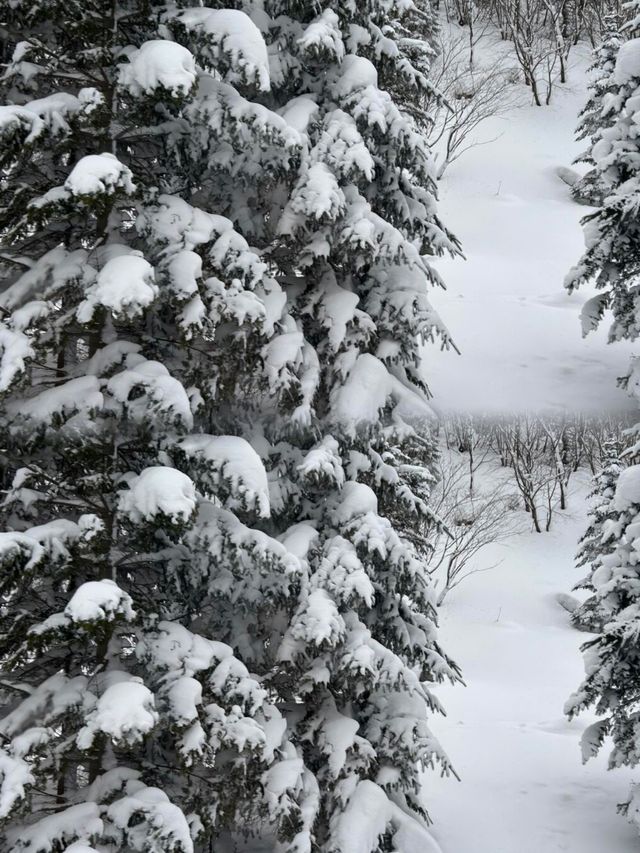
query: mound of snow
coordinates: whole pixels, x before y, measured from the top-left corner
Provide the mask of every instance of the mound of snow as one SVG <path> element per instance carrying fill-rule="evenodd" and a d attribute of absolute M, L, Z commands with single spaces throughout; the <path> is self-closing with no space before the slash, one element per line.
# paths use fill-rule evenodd
<path fill-rule="evenodd" d="M 45 127 L 44 122 L 34 113 L 22 106 L 12 105 L 2 105 L 0 108 L 0 135 L 7 136 L 12 135 L 21 131 L 26 134 L 24 140 L 25 144 L 30 144 L 41 134 Z"/>
<path fill-rule="evenodd" d="M 100 154 L 88 155 L 82 158 L 76 163 L 65 182 L 64 188 L 73 195 L 113 194 L 117 189 L 122 189 L 128 193 L 133 193 L 135 189 L 132 179 L 132 172 L 111 153 L 106 152 Z"/>
<path fill-rule="evenodd" d="M 80 110 L 82 106 L 80 98 L 66 92 L 57 92 L 25 104 L 25 108 L 29 110 L 39 117 L 45 120 L 54 134 L 68 128 L 66 118 Z"/>
<path fill-rule="evenodd" d="M 333 172 L 324 163 L 320 162 L 312 165 L 301 179 L 292 201 L 293 210 L 319 220 L 323 218 L 335 219 L 344 212 L 346 201 L 343 193 Z"/>
<path fill-rule="evenodd" d="M 307 26 L 303 35 L 296 41 L 302 51 L 311 53 L 324 54 L 330 54 L 336 61 L 341 62 L 344 55 L 344 47 L 340 22 L 337 13 L 331 9 L 326 9 Z"/>
<path fill-rule="evenodd" d="M 135 523 L 152 519 L 161 513 L 176 521 L 180 520 L 187 521 L 196 509 L 196 492 L 194 484 L 188 476 L 175 469 L 162 466 L 153 466 L 145 469 L 131 481 L 129 490 L 120 493 L 119 511 Z"/>
<path fill-rule="evenodd" d="M 439 846 L 427 830 L 418 822 L 391 801 L 383 789 L 370 780 L 364 780 L 359 782 L 342 813 L 336 821 L 332 831 L 332 839 L 335 849 L 347 850 L 351 853 L 371 853 L 378 848 L 378 839 L 390 825 L 394 842 L 393 847 L 406 853 L 442 853 Z"/>
<path fill-rule="evenodd" d="M 110 259 L 99 272 L 95 283 L 90 289 L 86 299 L 76 311 L 79 322 L 88 322 L 93 315 L 96 306 L 100 305 L 109 309 L 115 316 L 126 316 L 132 318 L 136 316 L 153 303 L 158 293 L 158 288 L 155 282 L 154 268 L 145 260 L 141 253 L 134 251 L 129 254 L 117 256 Z"/>
<path fill-rule="evenodd" d="M 78 851 L 93 850 L 82 843 L 80 847 L 73 844 L 69 847 L 61 846 L 80 837 L 84 839 L 101 834 L 105 828 L 100 815 L 99 806 L 93 802 L 85 802 L 76 804 L 45 817 L 28 826 L 23 825 L 9 833 L 7 839 L 9 845 L 7 849 L 36 851 L 71 850 L 75 853 Z"/>
<path fill-rule="evenodd" d="M 104 399 L 98 379 L 93 376 L 85 376 L 70 380 L 59 386 L 47 390 L 28 400 L 21 400 L 18 405 L 13 404 L 7 408 L 13 416 L 26 416 L 42 422 L 51 420 L 54 415 L 69 416 L 77 412 L 85 412 L 103 407 Z"/>
<path fill-rule="evenodd" d="M 148 849 L 149 827 L 153 828 L 153 849 L 160 851 L 181 851 L 185 853 L 193 853 L 194 847 L 187 820 L 179 807 L 173 804 L 162 790 L 156 787 L 146 786 L 139 782 L 129 782 L 126 789 L 128 795 L 119 799 L 109 805 L 107 815 L 110 822 L 124 833 L 125 837 L 133 843 L 127 848 L 137 850 Z M 138 822 L 142 815 L 145 819 L 143 823 Z"/>
<path fill-rule="evenodd" d="M 114 581 L 107 579 L 92 581 L 82 584 L 74 593 L 66 607 L 64 613 L 74 622 L 112 621 L 116 615 L 124 615 L 127 620 L 132 619 L 136 616 L 132 608 L 132 601 L 129 595 L 117 586 Z"/>
<path fill-rule="evenodd" d="M 624 85 L 632 79 L 640 77 L 640 38 L 635 38 L 623 43 L 620 47 L 617 55 L 614 73 L 615 82 L 620 85 Z"/>
<path fill-rule="evenodd" d="M 573 596 L 562 592 L 556 594 L 555 599 L 560 606 L 569 613 L 574 613 L 579 608 L 580 604 L 579 600 Z"/>
<path fill-rule="evenodd" d="M 565 166 L 560 166 L 556 168 L 556 175 L 566 184 L 571 187 L 575 186 L 581 178 L 580 174 L 575 170 Z"/>
<path fill-rule="evenodd" d="M 255 82 L 262 91 L 270 90 L 269 61 L 267 47 L 261 32 L 253 21 L 243 11 L 232 9 L 189 8 L 181 11 L 177 17 L 188 30 L 201 31 L 219 51 L 229 58 L 234 71 L 238 72 L 235 76 L 246 77 L 250 82 Z"/>
<path fill-rule="evenodd" d="M 345 632 L 345 623 L 333 598 L 323 589 L 315 589 L 309 595 L 302 612 L 295 616 L 291 631 L 294 638 L 303 640 L 307 643 L 314 643 L 319 646 L 325 643 L 333 645 L 343 637 Z"/>
<path fill-rule="evenodd" d="M 374 356 L 368 353 L 359 355 L 345 383 L 334 393 L 332 403 L 332 413 L 335 420 L 348 427 L 354 428 L 360 424 L 374 423 L 378 419 L 380 410 L 383 409 L 392 393 L 394 386 L 393 380 L 384 364 Z"/>
<path fill-rule="evenodd" d="M 270 510 L 267 474 L 260 456 L 245 439 L 235 436 L 213 436 L 205 434 L 191 436 L 181 441 L 180 446 L 187 455 L 201 458 L 212 465 L 221 478 L 230 482 L 232 491 L 242 497 L 248 505 L 256 508 L 262 517 L 268 517 Z"/>
<path fill-rule="evenodd" d="M 348 481 L 344 486 L 340 494 L 340 503 L 333 513 L 335 521 L 339 524 L 346 524 L 356 517 L 370 513 L 377 513 L 378 509 L 377 497 L 371 488 L 365 484 L 353 481 Z"/>
<path fill-rule="evenodd" d="M 378 75 L 375 67 L 368 59 L 352 54 L 348 54 L 344 59 L 340 66 L 340 75 L 333 87 L 336 95 L 341 98 L 349 96 L 356 90 L 364 89 L 369 86 L 377 87 L 378 83 Z"/>
<path fill-rule="evenodd" d="M 306 560 L 309 552 L 319 539 L 319 534 L 313 522 L 307 521 L 296 523 L 287 529 L 279 538 L 282 543 L 288 551 L 300 560 Z"/>
<path fill-rule="evenodd" d="M 150 690 L 142 683 L 141 679 L 132 677 L 125 673 L 110 672 L 110 678 L 118 680 L 108 686 L 99 698 L 95 708 L 88 717 L 87 725 L 78 733 L 77 744 L 82 749 L 89 748 L 98 732 L 104 733 L 116 742 L 135 743 L 154 728 L 158 719 L 154 697 Z"/>
<path fill-rule="evenodd" d="M 160 412 L 172 418 L 178 417 L 190 429 L 193 423 L 193 418 L 187 393 L 180 381 L 171 376 L 165 366 L 161 363 L 132 354 L 127 359 L 127 368 L 111 377 L 106 388 L 110 395 L 127 409 L 128 416 L 138 421 L 142 421 L 153 413 Z M 133 389 L 139 391 L 144 390 L 144 395 L 131 397 Z"/>
<path fill-rule="evenodd" d="M 20 758 L 12 756 L 0 749 L 0 818 L 6 818 L 13 808 L 15 803 L 25 797 L 25 789 L 29 784 L 33 784 L 35 780 L 28 763 Z"/>
<path fill-rule="evenodd" d="M 315 118 L 319 111 L 318 105 L 310 95 L 302 95 L 294 98 L 278 111 L 279 113 L 289 126 L 293 128 L 299 133 L 306 133 L 309 125 Z"/>
<path fill-rule="evenodd" d="M 623 512 L 634 504 L 640 504 L 640 465 L 631 465 L 620 473 L 616 487 L 616 492 L 614 500 L 614 506 L 618 511 Z"/>
<path fill-rule="evenodd" d="M 25 369 L 26 359 L 35 355 L 29 338 L 21 332 L 11 330 L 4 325 L 0 325 L 0 392 L 4 392 L 9 388 L 15 377 Z"/>
<path fill-rule="evenodd" d="M 134 95 L 150 94 L 160 87 L 170 91 L 174 96 L 188 94 L 195 84 L 197 75 L 195 60 L 189 50 L 179 44 L 165 40 L 151 40 L 146 42 L 129 56 L 129 63 L 122 66 L 119 77 L 119 84 Z"/>

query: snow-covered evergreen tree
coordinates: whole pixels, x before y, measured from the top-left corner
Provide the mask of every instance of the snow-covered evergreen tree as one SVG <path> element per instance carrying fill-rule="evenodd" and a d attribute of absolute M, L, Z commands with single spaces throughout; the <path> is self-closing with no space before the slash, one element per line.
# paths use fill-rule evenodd
<path fill-rule="evenodd" d="M 594 477 L 592 490 L 589 496 L 593 502 L 589 514 L 589 525 L 580 541 L 580 545 L 576 558 L 578 566 L 587 566 L 597 568 L 602 552 L 602 539 L 605 523 L 616 516 L 614 505 L 615 486 L 621 471 L 626 467 L 620 457 L 621 451 L 618 441 L 609 439 L 604 443 L 602 468 Z M 581 587 L 588 588 L 588 579 L 581 583 Z"/>
<path fill-rule="evenodd" d="M 604 198 L 598 210 L 583 219 L 586 249 L 579 263 L 569 272 L 565 284 L 570 292 L 586 281 L 592 281 L 601 293 L 586 302 L 582 314 L 583 329 L 585 333 L 595 328 L 608 308 L 613 314 L 613 323 L 610 330 L 610 340 L 635 339 L 640 328 L 640 313 L 637 309 L 639 294 L 640 231 L 635 213 L 640 197 L 640 158 L 636 119 L 640 110 L 640 38 L 633 38 L 623 43 L 618 51 L 613 77 L 617 90 L 604 96 L 603 116 L 607 126 L 600 131 L 600 138 L 592 148 L 591 153 Z"/>
<path fill-rule="evenodd" d="M 596 50 L 594 62 L 589 70 L 593 75 L 589 88 L 589 96 L 587 102 L 579 115 L 580 120 L 576 132 L 577 140 L 589 140 L 588 148 L 576 158 L 575 162 L 584 162 L 593 167 L 572 187 L 572 195 L 582 201 L 586 200 L 593 205 L 601 204 L 605 188 L 600 182 L 600 172 L 597 168 L 592 152 L 607 124 L 608 117 L 611 113 L 613 99 L 618 87 L 615 80 L 615 64 L 618 51 L 623 40 L 619 27 L 618 15 L 605 16 L 602 42 Z"/>
<path fill-rule="evenodd" d="M 611 544 L 607 553 L 601 553 L 590 581 L 594 594 L 597 613 L 603 624 L 598 636 L 584 645 L 586 678 L 565 706 L 570 717 L 592 705 L 601 718 L 585 730 L 582 741 L 584 761 L 598 753 L 606 736 L 612 737 L 613 750 L 610 756 L 610 766 L 637 765 L 640 760 L 640 717 L 637 706 L 637 688 L 640 678 L 640 651 L 637 640 L 639 623 L 640 591 L 639 560 L 637 531 L 640 524 L 640 466 L 633 465 L 624 469 L 617 479 L 612 508 L 602 528 L 602 542 Z"/>
<path fill-rule="evenodd" d="M 595 566 L 588 580 L 594 596 L 588 601 L 600 633 L 584 645 L 585 679 L 567 703 L 566 710 L 571 717 L 592 706 L 600 719 L 585 730 L 582 741 L 584 761 L 598 753 L 608 735 L 613 743 L 609 766 L 636 766 L 640 760 L 640 713 L 638 709 L 638 685 L 640 681 L 640 555 L 638 551 L 640 523 L 640 468 L 637 446 L 624 454 L 632 463 L 615 477 L 615 466 L 603 475 L 603 486 L 610 494 L 616 481 L 612 499 L 602 503 L 602 518 L 595 526 L 602 531 L 598 541 L 587 539 L 585 553 Z M 640 38 L 631 38 L 619 47 L 613 73 L 616 89 L 604 96 L 603 114 L 608 122 L 591 151 L 604 197 L 599 210 L 584 219 L 586 250 L 578 265 L 568 275 L 566 285 L 570 291 L 591 280 L 601 292 L 586 303 L 581 314 L 584 333 L 597 327 L 608 309 L 614 315 L 609 340 L 637 339 L 640 329 L 640 233 L 637 213 L 640 202 L 640 137 L 636 129 L 640 112 Z M 638 790 L 632 790 L 629 803 L 623 808 L 640 829 L 640 815 Z M 637 361 L 633 363 L 625 385 L 637 397 L 640 377 Z M 634 19 L 625 27 L 629 33 L 638 33 L 638 19 Z"/>
<path fill-rule="evenodd" d="M 588 566 L 588 574 L 576 585 L 575 589 L 586 589 L 592 593 L 596 592 L 592 577 L 600 567 L 603 559 L 612 549 L 611 540 L 615 538 L 616 524 L 619 514 L 615 507 L 615 488 L 620 473 L 626 466 L 622 459 L 619 441 L 611 439 L 604 444 L 603 467 L 594 477 L 593 488 L 589 496 L 593 500 L 589 515 L 589 524 L 579 544 L 579 549 L 576 556 L 577 566 Z M 597 595 L 592 595 L 572 613 L 572 622 L 583 629 L 597 630 L 605 620 L 605 614 L 599 614 Z"/>
<path fill-rule="evenodd" d="M 0 817 L 6 850 L 179 852 L 260 844 L 279 851 L 429 850 L 419 776 L 424 765 L 448 761 L 428 728 L 428 711 L 439 709 L 428 683 L 459 675 L 436 641 L 434 599 L 422 561 L 408 538 L 413 527 L 433 521 L 426 499 L 435 461 L 432 441 L 413 425 L 430 416 L 421 364 L 423 342 L 446 332 L 427 301 L 427 286 L 439 282 L 426 256 L 459 249 L 437 218 L 432 162 L 417 123 L 432 93 L 427 74 L 433 21 L 427 6 L 392 0 L 314 5 L 272 0 L 231 9 L 164 5 L 146 0 L 13 0 L 0 4 L 13 52 L 2 85 L 0 168 L 0 338 L 1 446 L 8 487 L 2 507 L 0 645 L 3 672 L 0 719 Z"/>
<path fill-rule="evenodd" d="M 165 8 L 137 0 L 3 4 L 2 17 L 15 32 L 13 57 L 3 80 L 1 209 L 3 322 L 0 331 L 3 457 L 12 480 L 2 506 L 0 647 L 3 667 L 0 772 L 3 850 L 60 850 L 78 842 L 100 850 L 189 851 L 226 828 L 251 827 L 270 818 L 263 777 L 289 749 L 285 720 L 259 676 L 251 644 L 265 641 L 218 627 L 236 610 L 267 626 L 302 574 L 300 563 L 278 541 L 250 525 L 270 514 L 267 473 L 257 452 L 242 436 L 225 434 L 237 407 L 249 418 L 251 401 L 263 386 L 261 350 L 280 336 L 275 327 L 283 291 L 201 181 L 201 148 L 224 127 L 244 150 L 262 146 L 276 174 L 300 139 L 279 117 L 242 99 L 241 93 L 268 89 L 267 48 L 255 24 L 241 11 L 218 10 L 216 32 L 222 43 L 208 61 L 166 37 Z M 238 100 L 233 130 L 214 109 L 217 94 Z"/>
<path fill-rule="evenodd" d="M 439 281 L 424 255 L 458 249 L 436 216 L 432 161 L 414 117 L 431 95 L 425 62 L 429 58 L 415 36 L 431 24 L 428 14 L 403 2 L 335 3 L 322 9 L 281 1 L 265 4 L 273 59 L 272 92 L 279 113 L 303 135 L 305 146 L 296 181 L 276 219 L 272 204 L 258 219 L 254 238 L 282 269 L 290 347 L 269 348 L 266 361 L 272 389 L 273 413 L 264 420 L 265 451 L 277 494 L 271 506 L 281 539 L 300 558 L 309 573 L 277 654 L 279 683 L 285 683 L 291 730 L 304 770 L 298 782 L 304 817 L 295 845 L 312 843 L 329 852 L 357 846 L 370 850 L 428 845 L 419 783 L 420 767 L 445 758 L 426 727 L 426 711 L 436 707 L 427 682 L 457 675 L 435 641 L 433 597 L 407 534 L 431 515 L 425 500 L 425 464 L 430 467 L 434 448 L 410 424 L 428 414 L 419 342 L 445 332 L 426 299 L 426 286 Z"/>

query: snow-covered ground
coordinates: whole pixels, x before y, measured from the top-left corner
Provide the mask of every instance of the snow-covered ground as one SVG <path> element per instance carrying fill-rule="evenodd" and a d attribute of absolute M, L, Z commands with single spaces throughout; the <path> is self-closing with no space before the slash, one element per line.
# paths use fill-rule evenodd
<path fill-rule="evenodd" d="M 625 799 L 633 773 L 626 770 L 607 771 L 605 755 L 582 766 L 578 738 L 590 720 L 585 717 L 569 723 L 563 715 L 563 703 L 581 680 L 582 664 L 578 646 L 590 636 L 571 628 L 567 613 L 555 602 L 555 593 L 568 591 L 582 575 L 572 562 L 577 540 L 584 530 L 589 476 L 574 477 L 569 510 L 558 517 L 549 534 L 522 533 L 505 544 L 488 547 L 479 555 L 478 566 L 501 563 L 492 570 L 471 576 L 452 592 L 441 610 L 441 637 L 445 647 L 461 666 L 468 686 L 437 689 L 449 716 L 432 723 L 463 781 L 440 779 L 433 773 L 426 774 L 426 800 L 435 823 L 434 835 L 447 853 L 636 853 L 639 844 L 635 830 L 616 814 L 616 804 Z"/>
<path fill-rule="evenodd" d="M 425 775 L 426 800 L 444 853 L 633 853 L 639 848 L 636 832 L 615 810 L 626 797 L 633 773 L 628 770 L 607 771 L 606 753 L 582 765 L 579 736 L 593 718 L 586 715 L 569 723 L 563 714 L 564 702 L 581 681 L 583 670 L 579 646 L 590 636 L 576 631 L 554 596 L 569 591 L 584 573 L 573 564 L 576 545 L 585 528 L 590 477 L 585 473 L 573 478 L 569 510 L 557 516 L 550 534 L 522 533 L 482 550 L 475 563 L 480 568 L 498 563 L 497 568 L 471 576 L 450 594 L 441 611 L 441 639 L 461 667 L 468 686 L 437 689 L 449 716 L 432 724 L 462 779 L 440 779 L 433 772 Z M 448 291 L 433 294 L 433 300 L 463 354 L 429 352 L 428 373 L 437 408 L 490 412 L 557 410 L 600 412 L 630 407 L 627 395 L 616 387 L 616 377 L 626 374 L 632 347 L 627 344 L 607 345 L 606 326 L 583 340 L 579 320 L 580 307 L 593 291 L 567 295 L 562 279 L 581 254 L 583 241 L 579 220 L 589 210 L 572 201 L 569 189 L 556 174 L 559 166 L 568 166 L 584 146 L 573 139 L 578 113 L 585 101 L 590 51 L 585 47 L 572 51 L 569 83 L 556 89 L 550 107 L 535 107 L 525 86 L 514 85 L 512 94 L 520 105 L 507 116 L 486 121 L 477 132 L 478 141 L 492 140 L 469 151 L 449 168 L 441 185 L 441 214 L 460 239 L 467 259 L 437 261 Z M 479 53 L 488 56 L 506 46 L 486 39 Z"/>
<path fill-rule="evenodd" d="M 492 118 L 480 126 L 475 137 L 487 143 L 474 148 L 450 166 L 441 184 L 441 215 L 461 241 L 467 260 L 444 260 L 437 262 L 448 292 L 433 293 L 433 301 L 463 354 L 428 352 L 427 369 L 437 408 L 490 411 L 534 409 L 576 409 L 601 411 L 603 407 L 621 408 L 629 404 L 625 394 L 616 387 L 616 377 L 626 374 L 631 347 L 626 344 L 606 345 L 606 328 L 582 339 L 578 315 L 582 304 L 591 293 L 586 290 L 570 297 L 563 289 L 563 277 L 581 254 L 583 244 L 579 218 L 589 210 L 572 202 L 569 189 L 556 175 L 557 166 L 568 166 L 584 146 L 573 139 L 578 113 L 584 104 L 590 51 L 582 46 L 571 52 L 569 83 L 556 89 L 550 107 L 531 106 L 530 91 L 521 84 L 511 88 L 520 108 L 510 109 L 507 118 Z M 488 40 L 480 48 L 485 55 L 505 48 Z"/>

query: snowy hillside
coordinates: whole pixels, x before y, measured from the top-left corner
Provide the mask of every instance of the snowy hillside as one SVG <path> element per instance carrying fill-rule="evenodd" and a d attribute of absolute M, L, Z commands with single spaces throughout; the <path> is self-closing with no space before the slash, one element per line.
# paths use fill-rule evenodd
<path fill-rule="evenodd" d="M 442 634 L 462 668 L 467 686 L 437 689 L 448 715 L 436 728 L 461 779 L 425 777 L 425 787 L 436 836 L 445 853 L 628 853 L 637 850 L 637 832 L 616 814 L 615 805 L 628 799 L 629 783 L 639 775 L 627 769 L 609 772 L 605 753 L 583 765 L 579 745 L 581 733 L 596 718 L 588 713 L 569 722 L 563 712 L 566 700 L 584 675 L 579 647 L 590 635 L 577 631 L 555 597 L 570 590 L 585 574 L 575 566 L 576 544 L 586 529 L 591 477 L 584 469 L 571 480 L 568 510 L 557 514 L 550 532 L 537 535 L 522 512 L 525 531 L 483 548 L 473 561 L 475 572 L 448 596 L 440 611 Z M 605 326 L 583 339 L 578 315 L 582 304 L 595 292 L 588 288 L 569 296 L 563 289 L 563 279 L 584 248 L 579 219 L 590 209 L 575 203 L 557 168 L 569 165 L 585 145 L 573 139 L 578 115 L 586 100 L 591 48 L 582 44 L 571 52 L 568 83 L 556 86 L 550 106 L 533 106 L 530 90 L 517 83 L 510 86 L 514 104 L 507 116 L 490 118 L 474 134 L 479 143 L 450 166 L 440 185 L 442 210 L 463 245 L 466 259 L 442 259 L 437 263 L 448 289 L 433 296 L 435 305 L 447 319 L 461 352 L 428 352 L 436 409 L 486 413 L 583 411 L 598 416 L 611 411 L 632 410 L 635 404 L 616 385 L 616 377 L 626 375 L 633 346 L 625 342 L 608 345 Z M 494 50 L 510 53 L 494 36 L 480 41 L 480 56 L 486 61 Z"/>
<path fill-rule="evenodd" d="M 435 833 L 446 853 L 632 853 L 637 849 L 637 832 L 615 813 L 615 804 L 626 799 L 630 779 L 639 776 L 628 771 L 607 771 L 605 755 L 582 765 L 579 744 L 580 734 L 591 719 L 567 720 L 563 713 L 564 703 L 582 676 L 582 663 L 577 647 L 589 637 L 570 626 L 569 615 L 556 601 L 556 594 L 568 591 L 585 574 L 574 566 L 575 544 L 584 531 L 589 478 L 583 475 L 573 480 L 568 510 L 557 517 L 553 530 L 545 535 L 526 531 L 506 543 L 486 548 L 475 564 L 479 567 L 496 564 L 495 568 L 468 578 L 446 601 L 441 610 L 442 634 L 462 667 L 467 687 L 437 690 L 447 710 L 447 718 L 435 726 L 462 781 L 426 776 L 426 787 Z"/>
<path fill-rule="evenodd" d="M 587 289 L 570 296 L 563 289 L 563 279 L 582 251 L 583 238 L 579 220 L 589 209 L 572 201 L 569 188 L 556 174 L 557 167 L 569 166 L 585 145 L 573 140 L 579 112 L 586 100 L 587 68 L 592 58 L 589 47 L 581 44 L 570 53 L 568 84 L 556 86 L 550 106 L 534 107 L 529 88 L 513 83 L 514 104 L 506 117 L 489 118 L 474 133 L 480 144 L 451 165 L 440 185 L 442 213 L 462 243 L 466 260 L 442 260 L 437 263 L 447 287 L 446 293 L 434 293 L 433 300 L 450 328 L 462 355 L 432 350 L 428 355 L 430 383 L 438 409 L 489 411 L 582 409 L 594 412 L 630 406 L 625 394 L 616 387 L 616 377 L 626 375 L 631 345 L 623 343 L 608 346 L 606 327 L 583 338 L 579 320 L 580 307 L 593 292 Z M 506 48 L 490 36 L 481 42 L 481 55 Z"/>

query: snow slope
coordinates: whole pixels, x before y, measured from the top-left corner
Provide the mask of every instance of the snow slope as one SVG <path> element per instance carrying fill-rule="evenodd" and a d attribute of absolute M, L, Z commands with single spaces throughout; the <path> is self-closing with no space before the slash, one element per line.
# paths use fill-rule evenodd
<path fill-rule="evenodd" d="M 625 394 L 616 387 L 616 377 L 626 374 L 631 347 L 626 344 L 607 345 L 605 328 L 582 339 L 579 321 L 580 307 L 592 293 L 587 290 L 569 297 L 563 289 L 563 277 L 580 256 L 583 244 L 579 220 L 589 209 L 572 202 L 568 186 L 555 175 L 557 166 L 568 166 L 583 147 L 572 139 L 578 112 L 584 104 L 590 51 L 582 46 L 571 53 L 569 83 L 557 89 L 550 107 L 531 106 L 530 93 L 523 85 L 514 85 L 514 95 L 522 105 L 504 118 L 490 119 L 479 127 L 476 137 L 486 143 L 469 151 L 449 168 L 441 184 L 441 212 L 445 223 L 460 237 L 467 260 L 440 260 L 437 265 L 447 285 L 447 292 L 434 293 L 432 298 L 463 354 L 428 352 L 427 371 L 437 408 L 487 411 L 546 409 L 600 410 L 604 407 L 618 409 L 629 405 Z M 481 49 L 486 53 L 505 46 L 485 42 Z"/>
<path fill-rule="evenodd" d="M 479 566 L 502 561 L 497 568 L 472 576 L 452 592 L 441 610 L 441 639 L 447 650 L 461 666 L 468 687 L 438 688 L 438 695 L 447 710 L 447 719 L 432 723 L 462 780 L 439 779 L 433 772 L 425 775 L 426 799 L 435 824 L 434 833 L 446 853 L 636 853 L 639 843 L 634 829 L 616 813 L 616 804 L 626 798 L 632 773 L 627 770 L 607 771 L 604 756 L 582 765 L 578 737 L 592 718 L 585 717 L 569 723 L 563 715 L 563 703 L 581 680 L 582 664 L 578 646 L 589 636 L 570 627 L 568 615 L 555 601 L 555 593 L 568 591 L 583 574 L 572 564 L 577 542 L 585 527 L 585 496 L 589 486 L 588 476 L 574 477 L 569 510 L 558 518 L 550 534 L 521 533 L 507 544 L 492 546 L 479 555 Z"/>

